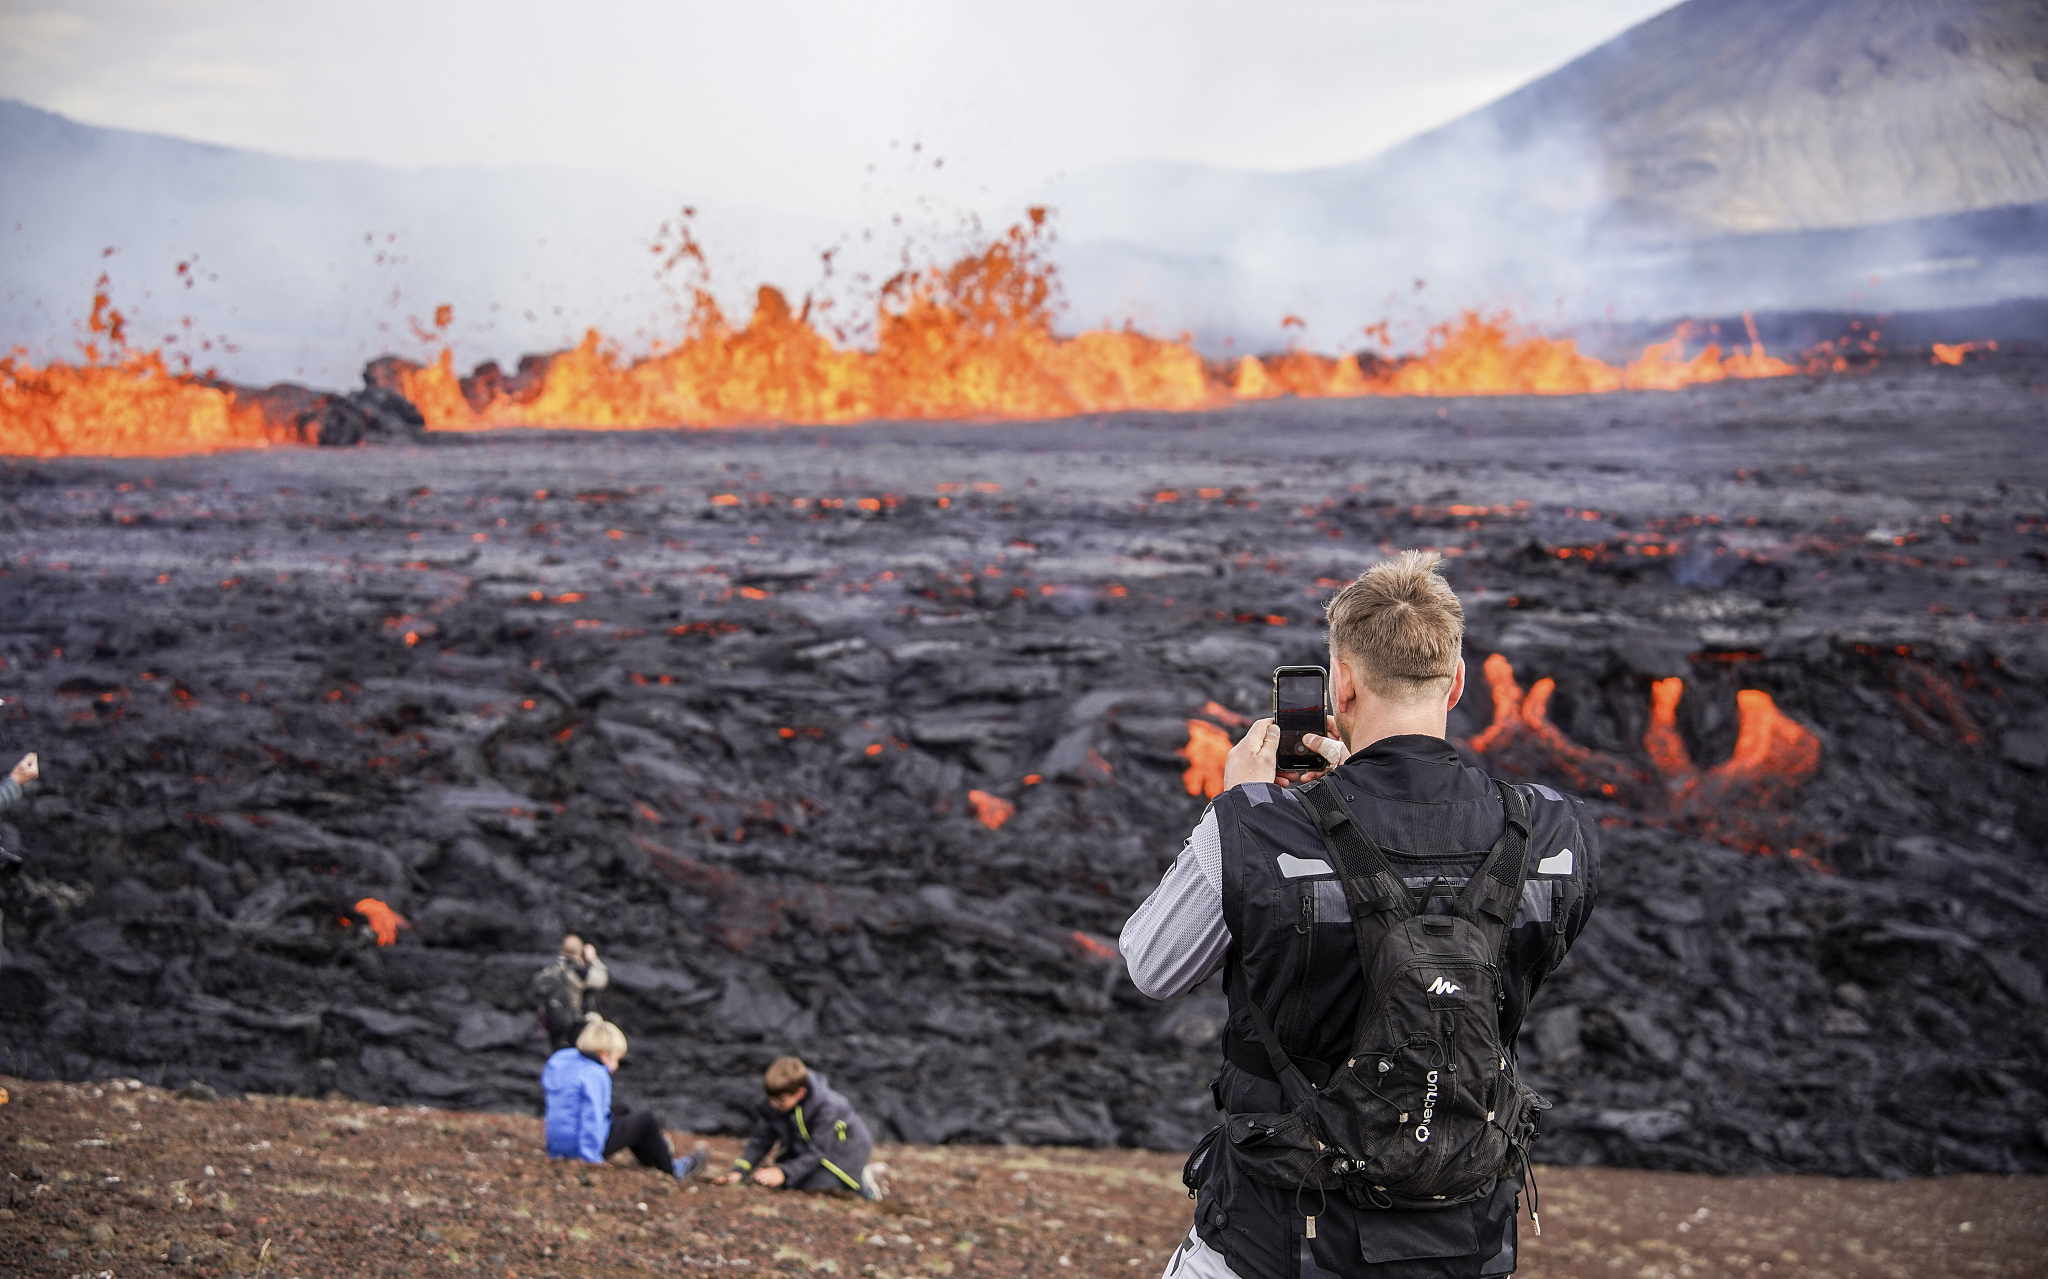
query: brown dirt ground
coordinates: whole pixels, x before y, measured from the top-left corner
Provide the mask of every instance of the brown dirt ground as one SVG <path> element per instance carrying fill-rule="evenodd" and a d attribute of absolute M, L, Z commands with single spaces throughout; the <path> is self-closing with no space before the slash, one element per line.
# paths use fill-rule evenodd
<path fill-rule="evenodd" d="M 675 1182 L 634 1166 L 550 1163 L 539 1156 L 540 1126 L 534 1118 L 270 1097 L 199 1103 L 154 1088 L 26 1082 L 0 1077 L 0 1274 L 27 1276 L 217 1276 L 464 1275 L 511 1279 L 719 1270 L 875 1276 L 1154 1276 L 1190 1220 L 1177 1157 L 1140 1151 L 969 1147 L 885 1147 L 897 1190 L 889 1202 Z M 1788 1177 L 1725 1178 L 1603 1169 L 1539 1168 L 1545 1235 L 1524 1231 L 1523 1276 L 1625 1276 L 1629 1278 L 2035 1276 L 2048 1272 L 2048 1177 L 1968 1177 L 1888 1183 Z M 721 1166 L 739 1143 L 710 1142 Z"/>

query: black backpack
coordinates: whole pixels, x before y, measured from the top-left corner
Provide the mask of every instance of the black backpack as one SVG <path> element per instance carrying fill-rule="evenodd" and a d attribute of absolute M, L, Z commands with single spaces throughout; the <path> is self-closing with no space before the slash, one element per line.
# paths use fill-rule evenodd
<path fill-rule="evenodd" d="M 1252 1179 L 1295 1191 L 1339 1192 L 1359 1208 L 1440 1208 L 1482 1197 L 1501 1176 L 1525 1164 L 1538 1113 L 1549 1105 L 1520 1083 L 1499 1035 L 1505 941 L 1523 894 L 1530 829 L 1520 794 L 1496 781 L 1507 813 L 1506 828 L 1445 915 L 1419 914 L 1411 892 L 1352 814 L 1334 779 L 1326 777 L 1301 789 L 1342 880 L 1367 988 L 1347 1059 L 1317 1091 L 1280 1045 L 1265 1011 L 1249 998 L 1240 967 L 1234 965 L 1230 985 L 1250 1014 L 1291 1109 L 1284 1113 L 1230 1115 L 1224 1129 L 1231 1155 Z"/>
<path fill-rule="evenodd" d="M 529 983 L 529 996 L 537 1005 L 547 1037 L 552 1045 L 563 1046 L 573 1043 L 585 1022 L 582 1002 L 568 980 L 564 962 L 558 959 L 537 972 Z"/>

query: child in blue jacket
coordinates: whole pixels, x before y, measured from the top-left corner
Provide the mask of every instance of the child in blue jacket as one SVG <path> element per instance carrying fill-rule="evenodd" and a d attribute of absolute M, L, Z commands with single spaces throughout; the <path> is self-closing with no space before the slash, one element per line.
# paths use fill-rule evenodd
<path fill-rule="evenodd" d="M 620 1149 L 630 1149 L 640 1164 L 667 1172 L 682 1181 L 702 1167 L 706 1156 L 702 1145 L 688 1157 L 676 1158 L 659 1116 L 647 1109 L 613 1109 L 611 1076 L 628 1049 L 623 1031 L 591 1012 L 574 1046 L 556 1051 L 547 1061 L 541 1078 L 546 1100 L 545 1134 L 547 1154 L 552 1158 L 573 1158 L 600 1164 Z"/>

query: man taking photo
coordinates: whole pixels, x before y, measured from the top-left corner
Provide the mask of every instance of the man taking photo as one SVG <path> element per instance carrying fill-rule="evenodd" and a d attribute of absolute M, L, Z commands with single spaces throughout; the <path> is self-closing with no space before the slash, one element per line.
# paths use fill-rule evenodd
<path fill-rule="evenodd" d="M 586 1025 L 586 1014 L 592 1011 L 588 996 L 609 986 L 609 973 L 595 946 L 570 933 L 563 939 L 555 959 L 536 973 L 529 983 L 529 996 L 536 1002 L 551 1054 L 574 1045 Z"/>
<path fill-rule="evenodd" d="M 1508 786 L 1463 763 L 1446 738 L 1448 713 L 1464 692 L 1463 610 L 1429 553 L 1409 551 L 1364 573 L 1328 602 L 1333 738 L 1303 733 L 1303 742 L 1332 765 L 1326 772 L 1282 779 L 1275 772 L 1281 733 L 1271 719 L 1255 722 L 1226 758 L 1224 785 L 1161 883 L 1125 926 L 1120 943 L 1135 984 L 1156 999 L 1183 995 L 1222 970 L 1230 1007 L 1214 1094 L 1226 1120 L 1190 1158 L 1185 1180 L 1197 1194 L 1194 1227 L 1166 1267 L 1171 1279 L 1321 1279 L 1325 1276 L 1493 1277 L 1515 1270 L 1517 1207 L 1541 1102 L 1515 1076 L 1514 1041 L 1530 999 L 1584 927 L 1596 890 L 1598 829 L 1579 803 L 1539 785 Z"/>

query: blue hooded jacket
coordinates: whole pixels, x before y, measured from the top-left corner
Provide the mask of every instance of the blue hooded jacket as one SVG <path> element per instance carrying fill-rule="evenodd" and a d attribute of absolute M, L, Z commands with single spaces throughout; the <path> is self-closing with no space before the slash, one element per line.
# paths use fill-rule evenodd
<path fill-rule="evenodd" d="M 549 1056 L 541 1078 L 545 1096 L 545 1124 L 546 1152 L 550 1158 L 575 1158 L 594 1163 L 604 1162 L 604 1148 L 611 1124 L 612 1079 L 604 1064 L 570 1046 Z"/>

